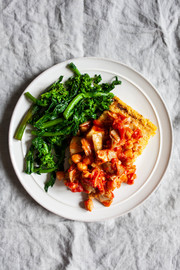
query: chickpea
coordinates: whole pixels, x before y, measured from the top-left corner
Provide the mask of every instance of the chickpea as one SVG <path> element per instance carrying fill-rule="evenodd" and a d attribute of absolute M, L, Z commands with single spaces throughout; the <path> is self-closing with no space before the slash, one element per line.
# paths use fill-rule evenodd
<path fill-rule="evenodd" d="M 56 171 L 56 176 L 59 181 L 63 180 L 65 177 L 65 173 L 62 171 L 58 171 L 57 173 Z"/>
<path fill-rule="evenodd" d="M 92 211 L 93 207 L 93 203 L 92 199 L 89 199 L 84 202 L 85 208 L 86 210 L 91 211 Z"/>
<path fill-rule="evenodd" d="M 136 170 L 133 168 L 132 168 L 128 170 L 128 174 L 134 174 Z"/>
<path fill-rule="evenodd" d="M 81 162 L 79 162 L 78 164 L 77 162 L 77 167 L 79 171 L 86 171 L 88 169 L 86 164 L 85 164 Z"/>
<path fill-rule="evenodd" d="M 130 139 L 132 134 L 132 131 L 127 130 L 126 133 L 127 140 L 128 139 Z"/>
<path fill-rule="evenodd" d="M 107 184 L 107 190 L 114 190 L 116 187 L 116 181 L 108 181 Z"/>
<path fill-rule="evenodd" d="M 91 159 L 89 157 L 85 157 L 83 160 L 83 163 L 87 165 L 90 165 L 91 163 Z"/>
<path fill-rule="evenodd" d="M 126 149 L 132 149 L 133 147 L 133 141 L 131 140 L 129 140 L 126 145 Z"/>
<path fill-rule="evenodd" d="M 126 166 L 131 166 L 133 162 L 133 161 L 131 158 L 127 158 L 126 162 L 125 163 Z"/>
<path fill-rule="evenodd" d="M 138 143 L 135 143 L 133 147 L 133 151 L 138 151 L 139 149 L 139 147 Z"/>
<path fill-rule="evenodd" d="M 123 153 L 125 154 L 127 158 L 132 158 L 133 156 L 132 150 L 130 149 L 128 150 L 127 150 Z"/>
<path fill-rule="evenodd" d="M 82 158 L 80 154 L 74 154 L 74 156 L 73 154 L 71 158 L 74 163 L 76 163 L 80 162 Z"/>
<path fill-rule="evenodd" d="M 82 176 L 84 178 L 90 178 L 91 174 L 89 171 L 83 171 Z"/>
<path fill-rule="evenodd" d="M 121 177 L 121 182 L 122 182 L 126 183 L 128 179 L 126 174 L 123 174 Z"/>

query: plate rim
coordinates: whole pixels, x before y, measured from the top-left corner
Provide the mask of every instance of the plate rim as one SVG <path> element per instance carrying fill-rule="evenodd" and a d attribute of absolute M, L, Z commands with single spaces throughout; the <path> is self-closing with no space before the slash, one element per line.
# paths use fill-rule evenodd
<path fill-rule="evenodd" d="M 69 59 L 56 64 L 47 69 L 42 72 L 33 80 L 30 83 L 23 91 L 19 97 L 13 110 L 10 121 L 8 135 L 8 144 L 11 162 L 16 175 L 19 181 L 28 194 L 39 204 L 47 210 L 57 215 L 67 219 L 76 221 L 85 222 L 99 222 L 113 218 L 117 218 L 118 217 L 123 216 L 139 206 L 147 200 L 157 189 L 160 185 L 168 168 L 172 158 L 172 154 L 174 146 L 174 139 L 173 128 L 171 119 L 169 111 L 163 98 L 154 85 L 141 73 L 137 71 L 133 68 L 119 61 L 114 60 L 114 59 L 99 57 L 91 57 L 87 56 L 89 57 L 81 57 Z M 37 198 L 28 190 L 26 188 L 22 181 L 21 181 L 17 171 L 16 171 L 12 155 L 10 144 L 12 139 L 13 141 L 13 137 L 11 137 L 12 122 L 15 111 L 18 106 L 21 97 L 28 87 L 37 80 L 47 72 L 51 69 L 55 68 L 57 66 L 61 65 L 65 65 L 70 62 L 75 61 L 83 60 L 85 61 L 89 59 L 92 60 L 97 60 L 112 62 L 125 67 L 126 68 L 133 71 L 133 72 L 137 74 L 149 84 L 153 89 L 162 103 L 166 112 L 169 125 L 170 129 L 170 140 L 171 138 L 170 145 L 169 154 L 166 167 L 165 167 L 163 172 L 161 176 L 158 181 L 150 191 L 150 193 L 149 193 L 133 206 L 129 209 L 119 214 L 114 214 L 113 216 L 101 218 L 98 219 L 98 218 L 91 220 L 87 218 L 85 219 L 78 218 L 76 219 L 70 217 L 63 213 L 63 215 L 58 213 L 56 212 L 58 211 L 53 210 L 42 202 L 39 198 Z"/>

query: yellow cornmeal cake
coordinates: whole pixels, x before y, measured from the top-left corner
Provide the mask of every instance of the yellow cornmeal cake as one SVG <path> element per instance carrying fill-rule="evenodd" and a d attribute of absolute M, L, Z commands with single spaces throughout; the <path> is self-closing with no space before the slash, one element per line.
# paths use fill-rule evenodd
<path fill-rule="evenodd" d="M 113 103 L 110 106 L 109 111 L 111 111 L 113 113 L 119 113 L 127 117 L 128 118 L 130 118 L 130 125 L 132 125 L 135 127 L 133 128 L 138 128 L 141 130 L 143 137 L 139 139 L 137 150 L 134 153 L 134 160 L 141 154 L 143 150 L 146 146 L 151 136 L 154 136 L 157 129 L 157 128 L 150 120 L 145 118 L 140 114 L 121 100 L 117 97 L 115 95 Z M 100 116 L 99 120 L 103 121 L 103 120 L 107 119 L 108 115 L 108 111 L 106 111 Z"/>

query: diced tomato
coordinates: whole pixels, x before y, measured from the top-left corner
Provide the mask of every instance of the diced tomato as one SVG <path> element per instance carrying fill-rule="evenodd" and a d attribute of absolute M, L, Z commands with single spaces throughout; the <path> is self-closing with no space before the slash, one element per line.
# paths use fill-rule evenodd
<path fill-rule="evenodd" d="M 79 183 L 69 182 L 65 182 L 65 185 L 69 188 L 71 188 L 69 189 L 73 192 L 83 192 L 84 190 L 81 184 Z"/>
<path fill-rule="evenodd" d="M 125 174 L 125 168 L 124 167 L 118 159 L 115 158 L 111 160 L 111 164 L 112 168 L 116 174 L 117 176 L 121 176 L 124 172 Z"/>
<path fill-rule="evenodd" d="M 133 185 L 134 184 L 134 180 L 130 179 L 128 179 L 127 184 L 129 185 Z"/>
<path fill-rule="evenodd" d="M 98 169 L 94 169 L 91 175 L 91 180 L 93 181 L 94 185 L 94 187 L 96 187 L 98 183 L 100 171 Z"/>
<path fill-rule="evenodd" d="M 125 136 L 125 128 L 121 127 L 118 129 L 120 136 L 121 140 L 123 140 Z"/>
<path fill-rule="evenodd" d="M 96 119 L 97 120 L 93 120 L 93 124 L 96 126 L 101 127 L 103 127 L 103 124 L 100 120 Z"/>
<path fill-rule="evenodd" d="M 96 188 L 100 189 L 98 190 L 102 192 L 104 191 L 104 187 L 105 181 L 103 181 L 101 177 L 100 175 L 96 184 Z"/>
<path fill-rule="evenodd" d="M 116 181 L 109 180 L 111 181 L 107 181 L 106 185 L 106 189 L 104 190 L 108 191 L 112 190 L 113 191 L 116 187 Z"/>
<path fill-rule="evenodd" d="M 112 201 L 113 200 L 109 200 L 107 201 L 100 202 L 106 207 L 109 207 L 111 205 Z"/>
<path fill-rule="evenodd" d="M 117 119 L 116 119 L 114 120 L 112 125 L 115 130 L 117 130 L 119 128 L 119 124 L 122 122 Z M 118 120 L 118 121 L 117 122 L 117 120 Z"/>
<path fill-rule="evenodd" d="M 120 188 L 121 184 L 122 183 L 121 178 L 118 178 L 117 182 L 116 180 L 116 187 L 119 188 Z"/>
<path fill-rule="evenodd" d="M 131 185 L 134 184 L 134 179 L 136 178 L 136 174 L 135 173 L 131 173 L 133 174 L 128 175 L 128 179 L 127 184 Z"/>
<path fill-rule="evenodd" d="M 122 175 L 121 175 L 120 179 L 122 183 L 127 183 L 128 180 L 127 176 L 127 172 L 125 171 L 126 172 Z"/>
<path fill-rule="evenodd" d="M 132 134 L 132 129 L 128 127 L 126 127 L 126 134 L 125 135 L 126 139 L 130 139 Z"/>
<path fill-rule="evenodd" d="M 132 135 L 133 138 L 137 140 L 141 138 L 142 136 L 143 138 L 141 130 L 137 128 L 138 129 L 135 129 Z"/>
<path fill-rule="evenodd" d="M 119 115 L 122 121 L 123 120 L 127 118 L 125 115 L 121 114 L 120 114 Z"/>
<path fill-rule="evenodd" d="M 125 144 L 124 145 L 124 149 L 129 149 L 133 148 L 133 141 L 131 140 L 127 140 Z"/>
<path fill-rule="evenodd" d="M 122 152 L 118 153 L 118 159 L 124 164 L 125 163 L 127 159 L 126 155 Z"/>
<path fill-rule="evenodd" d="M 103 191 L 104 189 L 105 181 L 104 177 L 104 173 L 100 170 L 96 168 L 97 169 L 94 169 L 90 177 L 88 178 L 83 178 L 83 182 L 88 185 L 93 186 L 91 187 L 96 188 L 100 190 L 98 191 Z"/>
<path fill-rule="evenodd" d="M 95 132 L 99 132 L 103 133 L 104 131 L 103 127 L 101 126 L 95 125 L 94 124 L 93 129 Z"/>
<path fill-rule="evenodd" d="M 122 147 L 120 146 L 116 148 L 115 149 L 116 153 L 117 151 L 117 155 L 118 159 L 120 155 L 121 157 L 121 155 L 123 152 L 122 151 Z"/>
<path fill-rule="evenodd" d="M 110 160 L 112 161 L 111 162 L 112 170 L 115 171 L 117 170 L 116 162 L 117 164 L 118 159 L 114 158 Z"/>
<path fill-rule="evenodd" d="M 118 130 L 121 140 L 123 140 L 125 136 L 125 129 L 123 124 L 121 120 L 120 122 L 117 118 L 113 123 L 113 125 L 112 125 L 115 130 Z"/>

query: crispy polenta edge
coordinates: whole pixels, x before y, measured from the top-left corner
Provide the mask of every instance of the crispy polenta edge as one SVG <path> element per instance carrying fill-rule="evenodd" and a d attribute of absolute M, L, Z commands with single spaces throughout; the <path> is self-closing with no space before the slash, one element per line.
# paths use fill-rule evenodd
<path fill-rule="evenodd" d="M 117 97 L 115 95 L 113 103 L 110 106 L 110 111 L 118 113 L 121 113 L 128 117 L 129 116 L 137 123 L 143 127 L 141 128 L 148 130 L 146 131 L 150 132 L 150 136 L 151 136 L 155 135 L 157 128 L 150 120 L 145 118 L 135 110 L 131 107 L 125 103 Z"/>

